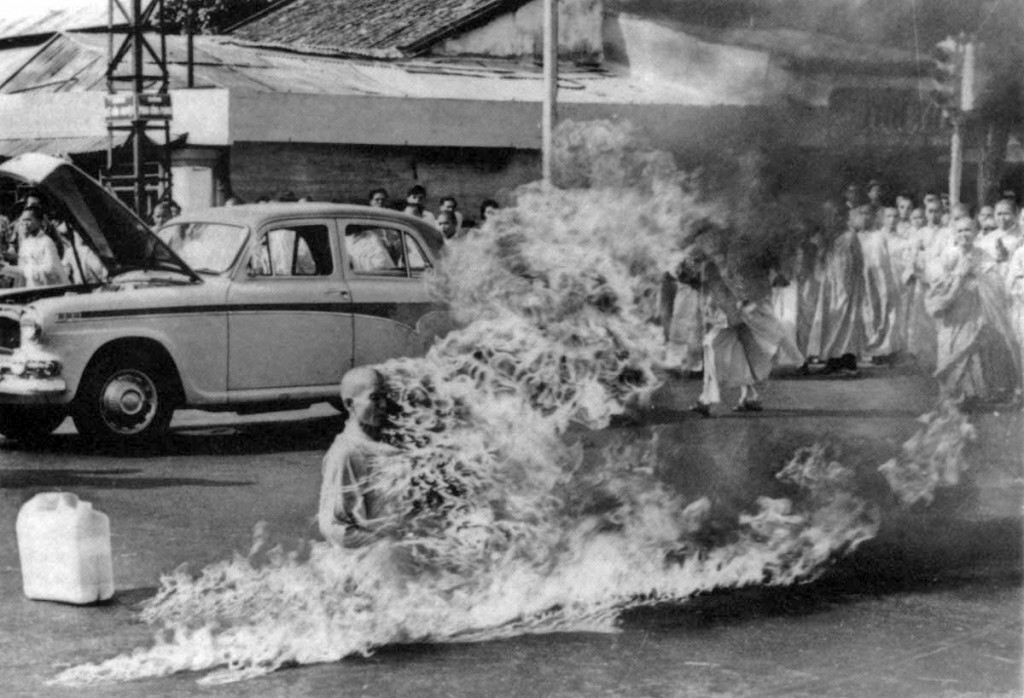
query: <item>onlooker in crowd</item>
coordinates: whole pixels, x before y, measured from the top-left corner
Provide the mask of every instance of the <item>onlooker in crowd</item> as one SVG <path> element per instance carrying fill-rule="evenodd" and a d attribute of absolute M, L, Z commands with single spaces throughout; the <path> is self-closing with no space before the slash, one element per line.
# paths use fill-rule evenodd
<path fill-rule="evenodd" d="M 440 214 L 446 212 L 453 214 L 455 219 L 456 227 L 456 236 L 461 236 L 463 228 L 463 217 L 462 213 L 458 211 L 458 205 L 456 200 L 453 196 L 449 195 L 444 197 L 440 200 L 440 204 L 439 213 L 437 219 L 440 224 Z"/>
<path fill-rule="evenodd" d="M 43 231 L 43 218 L 39 208 L 28 206 L 23 211 L 18 220 L 20 231 L 20 242 L 18 258 L 18 264 L 25 279 L 26 286 L 33 287 L 67 284 L 68 279 L 55 243 Z"/>
<path fill-rule="evenodd" d="M 914 209 L 913 203 L 913 199 L 908 193 L 901 193 L 897 198 L 896 202 L 897 216 L 897 232 L 901 237 L 908 238 L 913 227 L 911 220 L 911 216 Z"/>
<path fill-rule="evenodd" d="M 152 227 L 155 229 L 162 227 L 165 223 L 173 218 L 171 204 L 167 201 L 159 201 L 154 207 L 152 213 Z"/>
<path fill-rule="evenodd" d="M 867 185 L 866 189 L 867 195 L 868 219 L 868 230 L 874 230 L 881 227 L 882 222 L 881 217 L 881 213 L 884 206 L 883 198 L 884 192 L 881 182 L 877 180 L 870 180 Z"/>
<path fill-rule="evenodd" d="M 436 223 L 438 228 L 446 240 L 451 240 L 461 238 L 462 234 L 458 227 L 455 213 L 450 211 L 441 211 L 438 215 Z"/>
<path fill-rule="evenodd" d="M 389 200 L 389 196 L 387 190 L 383 188 L 376 188 L 371 190 L 368 197 L 368 205 L 372 207 L 384 208 L 387 207 Z"/>
<path fill-rule="evenodd" d="M 0 267 L 5 263 L 16 264 L 18 251 L 18 236 L 16 228 L 5 214 L 0 214 Z"/>
<path fill-rule="evenodd" d="M 844 205 L 845 211 L 839 215 L 847 214 L 854 209 L 862 205 L 862 197 L 860 187 L 855 183 L 850 182 L 846 187 L 844 191 Z"/>
<path fill-rule="evenodd" d="M 26 195 L 23 204 L 23 208 L 33 208 L 40 212 L 41 220 L 42 232 L 53 241 L 57 249 L 59 255 L 63 255 L 64 243 L 48 213 L 41 196 L 37 193 L 33 191 Z"/>
<path fill-rule="evenodd" d="M 1016 205 L 1012 199 L 1004 198 L 995 205 L 995 217 L 998 228 L 997 233 L 997 259 L 1000 263 L 1007 262 L 1017 249 L 1021 246 L 1022 238 L 1022 232 L 1018 224 Z"/>
<path fill-rule="evenodd" d="M 910 217 L 911 227 L 911 237 L 913 237 L 913 233 L 926 226 L 926 219 L 923 207 L 918 207 L 913 210 Z"/>
<path fill-rule="evenodd" d="M 423 219 L 432 225 L 437 226 L 437 222 L 434 216 L 424 208 L 424 204 L 427 194 L 426 190 L 422 185 L 416 184 L 409 188 L 407 192 L 404 212 L 410 215 Z"/>
<path fill-rule="evenodd" d="M 485 199 L 480 206 L 480 221 L 481 225 L 500 210 L 500 206 L 497 201 L 490 199 Z"/>

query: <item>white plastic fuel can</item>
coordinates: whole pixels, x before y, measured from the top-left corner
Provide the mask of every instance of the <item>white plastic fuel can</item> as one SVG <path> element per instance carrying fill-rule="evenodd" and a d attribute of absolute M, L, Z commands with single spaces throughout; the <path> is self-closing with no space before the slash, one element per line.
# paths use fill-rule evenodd
<path fill-rule="evenodd" d="M 91 504 L 70 493 L 40 493 L 23 505 L 17 518 L 16 530 L 25 596 L 31 599 L 83 604 L 106 600 L 112 597 L 114 592 L 109 517 L 93 509 Z"/>

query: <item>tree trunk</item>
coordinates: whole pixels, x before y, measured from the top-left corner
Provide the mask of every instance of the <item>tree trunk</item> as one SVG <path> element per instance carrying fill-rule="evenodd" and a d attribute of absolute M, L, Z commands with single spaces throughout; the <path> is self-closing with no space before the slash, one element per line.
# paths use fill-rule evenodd
<path fill-rule="evenodd" d="M 1010 130 L 1009 120 L 1004 119 L 990 120 L 985 127 L 978 169 L 977 184 L 977 198 L 978 206 L 995 203 L 1000 197 L 1000 182 L 1008 145 Z"/>

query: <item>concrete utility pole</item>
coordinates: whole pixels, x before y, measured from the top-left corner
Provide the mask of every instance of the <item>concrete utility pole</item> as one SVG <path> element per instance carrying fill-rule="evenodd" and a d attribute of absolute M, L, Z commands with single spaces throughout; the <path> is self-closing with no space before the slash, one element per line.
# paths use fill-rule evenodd
<path fill-rule="evenodd" d="M 545 93 L 542 118 L 542 161 L 544 182 L 549 185 L 553 183 L 553 133 L 557 120 L 558 66 L 558 0 L 544 0 L 544 63 Z"/>

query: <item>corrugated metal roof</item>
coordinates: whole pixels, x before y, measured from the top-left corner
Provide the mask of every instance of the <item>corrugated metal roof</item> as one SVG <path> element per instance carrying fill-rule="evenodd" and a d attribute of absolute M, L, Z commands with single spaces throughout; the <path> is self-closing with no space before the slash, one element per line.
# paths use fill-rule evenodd
<path fill-rule="evenodd" d="M 29 36 L 65 31 L 106 27 L 108 23 L 108 3 L 104 0 L 65 0 L 61 3 L 12 2 L 8 0 L 0 13 L 0 39 Z"/>
<path fill-rule="evenodd" d="M 497 101 L 542 101 L 544 77 L 539 67 L 506 61 L 421 59 L 387 62 L 303 55 L 236 45 L 222 38 L 196 36 L 195 65 L 196 86 L 258 92 Z M 560 73 L 561 100 L 567 102 L 708 105 L 755 105 L 764 103 L 763 88 L 752 91 L 724 81 L 689 83 L 679 80 L 633 79 L 626 68 L 611 66 L 605 70 L 566 69 Z M 105 89 L 105 65 L 106 37 L 98 34 L 62 34 L 17 74 L 6 78 L 0 74 L 0 94 L 23 92 L 95 91 Z M 171 87 L 177 90 L 186 86 L 185 37 L 169 36 L 167 40 Z"/>
<path fill-rule="evenodd" d="M 415 53 L 448 36 L 476 25 L 502 13 L 511 12 L 525 4 L 527 0 L 369 0 L 293 0 L 279 3 L 263 13 L 233 29 L 230 34 L 241 40 L 263 44 L 303 47 L 307 50 L 334 49 L 393 51 Z"/>
<path fill-rule="evenodd" d="M 24 139 L 0 139 L 0 156 L 11 157 L 25 153 L 34 152 L 57 156 L 106 151 L 109 145 L 109 136 L 88 136 L 81 137 L 30 138 Z M 126 140 L 126 135 L 118 135 L 115 140 L 115 145 L 122 145 Z"/>

